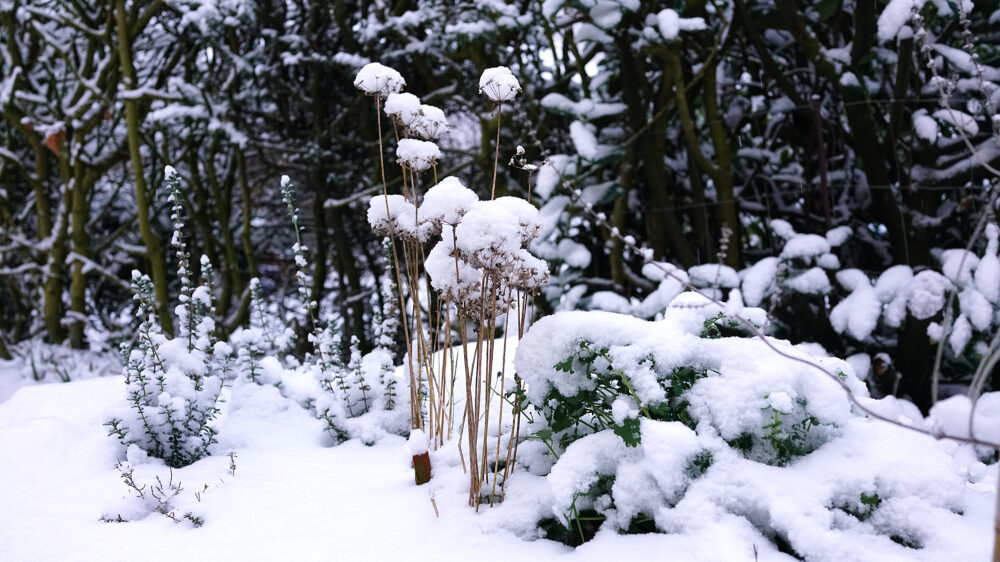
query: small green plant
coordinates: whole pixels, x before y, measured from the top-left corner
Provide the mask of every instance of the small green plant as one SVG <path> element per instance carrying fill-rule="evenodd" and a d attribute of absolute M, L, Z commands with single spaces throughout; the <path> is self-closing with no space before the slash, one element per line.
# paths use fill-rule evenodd
<path fill-rule="evenodd" d="M 183 467 L 209 455 L 209 447 L 216 442 L 216 430 L 211 424 L 219 412 L 217 405 L 223 382 L 230 372 L 232 350 L 227 343 L 216 340 L 212 290 L 213 280 L 211 264 L 205 256 L 201 260 L 201 284 L 195 288 L 186 242 L 179 184 L 175 173 L 168 167 L 167 174 L 173 208 L 174 233 L 172 244 L 178 257 L 178 276 L 183 281 L 178 305 L 178 334 L 174 339 L 161 332 L 152 281 L 145 275 L 133 270 L 133 288 L 138 324 L 136 340 L 132 345 L 122 344 L 122 350 L 128 407 L 108 421 L 109 433 L 125 445 L 135 444 L 152 456 L 164 459 L 169 467 Z"/>
<path fill-rule="evenodd" d="M 813 452 L 822 442 L 813 430 L 822 425 L 816 417 L 808 413 L 807 403 L 800 399 L 795 401 L 796 407 L 793 412 L 785 411 L 770 404 L 761 408 L 765 419 L 760 432 L 745 432 L 729 442 L 729 445 L 743 452 L 747 457 L 776 466 L 785 466 L 793 460 Z"/>
<path fill-rule="evenodd" d="M 554 366 L 556 370 L 588 379 L 590 384 L 568 396 L 553 388 L 545 398 L 539 409 L 548 426 L 532 436 L 543 441 L 557 458 L 556 449 L 564 450 L 569 444 L 583 436 L 606 429 L 612 429 L 630 448 L 641 444 L 640 417 L 662 421 L 678 421 L 693 429 L 696 424 L 688 412 L 688 404 L 684 395 L 698 380 L 707 376 L 708 370 L 686 366 L 673 369 L 661 380 L 667 399 L 661 402 L 646 404 L 638 397 L 629 376 L 621 369 L 614 366 L 607 347 L 595 347 L 591 342 L 582 340 L 574 352 Z M 617 422 L 613 411 L 615 402 L 621 399 L 636 410 Z M 657 368 L 655 359 L 650 356 L 639 361 L 655 372 Z"/>
<path fill-rule="evenodd" d="M 793 423 L 786 423 L 789 413 L 781 411 L 769 405 L 762 409 L 771 414 L 769 423 L 763 426 L 765 433 L 762 438 L 771 445 L 775 458 L 775 465 L 784 466 L 793 459 L 812 452 L 808 442 L 809 432 L 819 421 L 812 415 Z"/>
<path fill-rule="evenodd" d="M 707 339 L 716 339 L 733 335 L 744 335 L 739 333 L 740 323 L 727 316 L 722 311 L 713 317 L 708 319 L 704 322 L 702 331 L 700 332 L 699 337 Z"/>

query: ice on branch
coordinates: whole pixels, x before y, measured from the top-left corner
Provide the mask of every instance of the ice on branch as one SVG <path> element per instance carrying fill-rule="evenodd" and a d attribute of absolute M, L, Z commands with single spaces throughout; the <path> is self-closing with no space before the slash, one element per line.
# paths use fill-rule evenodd
<path fill-rule="evenodd" d="M 406 167 L 415 172 L 421 172 L 425 171 L 435 164 L 441 156 L 441 152 L 437 145 L 432 142 L 413 139 L 401 139 L 396 150 L 397 160 L 401 165 Z"/>
<path fill-rule="evenodd" d="M 384 112 L 398 124 L 408 129 L 420 120 L 421 114 L 421 104 L 418 97 L 409 93 L 392 93 L 386 99 L 384 106 Z"/>
<path fill-rule="evenodd" d="M 481 76 L 479 84 L 479 92 L 492 101 L 498 103 L 512 100 L 522 91 L 518 81 L 507 67 L 500 66 L 485 70 Z"/>
<path fill-rule="evenodd" d="M 444 113 L 441 109 L 434 106 L 424 104 L 420 106 L 420 116 L 410 127 L 411 133 L 426 140 L 435 141 L 449 129 L 449 123 Z"/>
<path fill-rule="evenodd" d="M 405 82 L 400 73 L 379 63 L 372 63 L 368 64 L 361 68 L 356 77 L 354 83 L 355 87 L 363 91 L 369 95 L 376 96 L 383 99 L 394 93 L 400 92 L 405 84 Z"/>

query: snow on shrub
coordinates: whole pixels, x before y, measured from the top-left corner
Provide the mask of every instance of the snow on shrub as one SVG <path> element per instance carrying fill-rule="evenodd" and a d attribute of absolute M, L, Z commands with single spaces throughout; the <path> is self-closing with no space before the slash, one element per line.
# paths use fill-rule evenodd
<path fill-rule="evenodd" d="M 540 532 L 573 545 L 585 541 L 601 527 L 624 532 L 658 531 L 677 533 L 724 518 L 741 517 L 762 535 L 787 546 L 787 551 L 806 558 L 828 555 L 832 548 L 850 558 L 875 551 L 897 556 L 907 549 L 945 542 L 947 526 L 965 510 L 964 479 L 950 456 L 932 439 L 858 416 L 833 374 L 865 402 L 879 408 L 895 400 L 873 401 L 846 361 L 814 356 L 788 342 L 769 340 L 784 353 L 822 367 L 826 373 L 807 364 L 777 355 L 765 342 L 755 338 L 720 337 L 719 327 L 733 322 L 721 308 L 690 292 L 676 299 L 661 320 L 653 322 L 605 312 L 562 312 L 538 321 L 525 335 L 514 362 L 527 387 L 520 396 L 533 420 L 530 437 L 520 445 L 518 461 L 548 485 L 550 510 L 541 510 Z M 743 309 L 740 315 L 764 321 L 760 309 Z M 703 306 L 691 307 L 699 298 Z"/>
<path fill-rule="evenodd" d="M 222 375 L 228 370 L 227 344 L 212 344 L 211 319 L 195 317 L 198 328 L 189 343 L 182 338 L 169 338 L 160 332 L 154 304 L 152 284 L 148 277 L 133 271 L 133 289 L 136 294 L 140 323 L 135 344 L 130 348 L 123 344 L 124 374 L 128 407 L 115 408 L 107 424 L 111 433 L 125 445 L 135 444 L 150 455 L 162 459 L 171 467 L 183 467 L 210 454 L 209 448 L 216 440 L 216 430 L 210 425 L 218 412 L 217 402 L 222 388 Z"/>
<path fill-rule="evenodd" d="M 127 407 L 116 408 L 106 425 L 124 446 L 134 444 L 154 457 L 163 459 L 169 467 L 183 467 L 210 454 L 209 448 L 216 440 L 216 431 L 211 424 L 219 411 L 217 404 L 224 380 L 232 370 L 232 347 L 216 339 L 212 295 L 212 267 L 206 256 L 201 257 L 201 286 L 193 287 L 189 255 L 185 238 L 179 179 L 173 169 L 168 167 L 165 173 L 170 194 L 174 232 L 171 243 L 176 252 L 181 289 L 176 309 L 178 333 L 176 338 L 170 338 L 160 332 L 151 282 L 147 276 L 133 270 L 132 286 L 139 324 L 135 344 L 122 344 Z"/>
<path fill-rule="evenodd" d="M 395 316 L 399 312 L 394 289 L 389 287 L 385 313 L 389 315 L 388 321 L 379 315 L 375 337 L 376 348 L 366 354 L 361 353 L 359 339 L 354 335 L 346 358 L 341 343 L 341 334 L 334 320 L 323 321 L 314 315 L 321 312 L 317 303 L 311 300 L 312 282 L 301 236 L 294 202 L 295 190 L 286 176 L 282 180 L 283 197 L 298 240 L 292 249 L 295 256 L 299 315 L 307 317 L 312 329 L 307 338 L 312 350 L 301 363 L 284 366 L 277 357 L 262 356 L 260 340 L 263 329 L 254 326 L 238 334 L 235 340 L 239 344 L 237 386 L 252 384 L 277 386 L 283 395 L 298 403 L 324 422 L 327 433 L 336 444 L 356 437 L 369 445 L 388 434 L 405 434 L 408 424 L 405 403 L 400 407 L 392 348 L 399 323 Z"/>

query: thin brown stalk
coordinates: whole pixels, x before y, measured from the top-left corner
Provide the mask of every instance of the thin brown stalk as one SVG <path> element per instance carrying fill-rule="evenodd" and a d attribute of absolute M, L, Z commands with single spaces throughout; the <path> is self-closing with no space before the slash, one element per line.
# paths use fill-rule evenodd
<path fill-rule="evenodd" d="M 508 309 L 504 316 L 503 344 L 501 358 L 501 377 L 499 389 L 500 397 L 497 428 L 498 433 L 496 443 L 494 467 L 493 468 L 493 481 L 491 495 L 491 506 L 493 506 L 496 495 L 497 477 L 499 470 L 499 464 L 503 423 L 503 404 L 504 406 L 503 394 L 505 383 L 508 326 L 509 324 L 510 310 Z"/>
<path fill-rule="evenodd" d="M 376 96 L 376 105 L 377 127 L 379 146 L 379 160 L 385 206 L 393 257 L 393 262 L 401 306 L 400 313 L 403 317 L 402 322 L 408 350 L 407 354 L 409 365 L 409 372 L 412 386 L 412 373 L 413 369 L 409 329 L 403 289 L 402 277 L 394 229 L 389 208 L 387 183 L 385 174 L 384 151 L 384 144 L 381 126 L 381 98 Z M 412 387 L 411 385 L 411 428 L 416 428 L 420 426 L 414 424 L 414 419 L 419 418 L 419 410 L 415 415 L 412 397 Z"/>
<path fill-rule="evenodd" d="M 497 131 L 495 151 L 495 156 L 493 173 L 493 177 L 491 185 L 491 200 L 495 198 L 495 191 L 497 175 L 500 144 L 500 137 L 502 113 L 502 102 L 499 102 L 497 106 Z"/>

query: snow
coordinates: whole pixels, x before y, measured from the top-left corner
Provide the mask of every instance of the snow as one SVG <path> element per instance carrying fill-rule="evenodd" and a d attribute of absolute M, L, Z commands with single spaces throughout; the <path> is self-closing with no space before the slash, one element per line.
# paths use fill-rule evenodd
<path fill-rule="evenodd" d="M 707 26 L 703 18 L 698 17 L 694 18 L 681 18 L 677 12 L 671 9 L 664 9 L 657 14 L 657 25 L 660 32 L 663 37 L 668 40 L 672 40 L 676 39 L 681 31 L 694 31 L 707 29 Z"/>
<path fill-rule="evenodd" d="M 919 10 L 923 5 L 926 0 L 890 0 L 879 16 L 877 23 L 877 35 L 880 42 L 887 42 L 897 36 L 903 26 L 909 22 L 914 8 Z"/>
<path fill-rule="evenodd" d="M 240 439 L 220 443 L 219 454 L 172 473 L 184 487 L 176 503 L 180 511 L 193 510 L 206 521 L 201 529 L 175 523 L 155 513 L 129 523 L 104 523 L 99 520 L 103 510 L 115 508 L 127 491 L 113 465 L 122 451 L 101 426 L 104 408 L 118 399 L 123 383 L 118 376 L 65 384 L 25 388 L 0 407 L 0 447 L 20 452 L 0 463 L 0 558 L 7 560 L 252 560 L 308 559 L 330 552 L 332 540 L 338 557 L 353 559 L 448 559 L 453 556 L 487 559 L 568 557 L 568 548 L 548 541 L 527 542 L 468 509 L 457 485 L 415 487 L 406 440 L 396 437 L 369 448 L 356 441 L 332 448 L 322 444 L 320 423 L 299 407 L 275 395 L 257 398 L 252 406 L 230 411 L 219 432 L 222 437 L 236 431 Z M 145 460 L 135 467 L 137 481 L 148 483 L 156 474 L 167 480 L 169 471 L 157 462 Z M 463 482 L 456 452 L 431 454 L 436 467 L 451 464 L 450 484 Z M 237 450 L 235 477 L 229 472 L 228 446 Z M 434 498 L 441 517 L 436 517 L 430 499 Z M 169 543 L 169 550 L 154 547 Z"/>
<path fill-rule="evenodd" d="M 972 328 L 968 320 L 964 314 L 960 314 L 955 321 L 948 338 L 948 342 L 956 355 L 960 355 L 968 343 L 972 336 Z"/>
<path fill-rule="evenodd" d="M 977 267 L 980 259 L 975 254 L 964 249 L 947 249 L 940 252 L 941 270 L 942 274 L 955 284 L 962 286 L 969 284 L 972 279 L 973 272 Z"/>
<path fill-rule="evenodd" d="M 416 135 L 421 137 L 426 140 L 435 141 L 449 129 L 449 123 L 443 111 L 439 108 L 426 104 L 422 104 L 419 111 L 420 115 L 418 119 L 411 125 L 411 132 Z"/>
<path fill-rule="evenodd" d="M 404 127 L 409 127 L 416 123 L 421 115 L 421 104 L 419 98 L 411 93 L 395 93 L 389 94 L 384 103 L 384 112 L 395 121 Z"/>
<path fill-rule="evenodd" d="M 967 286 L 959 295 L 960 310 L 962 315 L 968 319 L 976 330 L 985 331 L 989 329 L 993 321 L 993 315 L 994 311 L 990 302 L 975 288 L 971 286 Z"/>
<path fill-rule="evenodd" d="M 953 66 L 970 75 L 974 75 L 977 71 L 975 63 L 969 53 L 963 50 L 939 43 L 935 43 L 932 48 L 939 53 L 949 61 Z M 980 68 L 983 74 L 982 79 L 989 81 L 995 81 L 1000 80 L 1000 70 L 980 64 Z"/>
<path fill-rule="evenodd" d="M 852 234 L 852 229 L 847 226 L 841 226 L 829 230 L 824 236 L 832 247 L 838 247 L 845 243 L 849 239 Z"/>
<path fill-rule="evenodd" d="M 760 306 L 764 299 L 776 289 L 774 285 L 779 259 L 775 257 L 768 257 L 762 259 L 746 270 L 742 280 L 742 293 L 747 306 Z"/>
<path fill-rule="evenodd" d="M 853 414 L 842 390 L 828 377 L 796 361 L 775 356 L 757 339 L 703 339 L 695 336 L 707 311 L 673 308 L 661 322 L 643 322 L 626 316 L 594 312 L 563 312 L 536 322 L 520 345 L 514 365 L 528 384 L 528 401 L 537 406 L 552 389 L 567 397 L 592 388 L 592 379 L 553 368 L 584 340 L 605 348 L 615 367 L 627 373 L 637 389 L 659 377 L 648 369 L 651 357 L 658 373 L 668 372 L 677 365 L 697 365 L 708 373 L 684 395 L 697 426 L 695 431 L 677 422 L 658 422 L 641 417 L 641 443 L 631 448 L 611 430 L 594 431 L 571 442 L 547 470 L 540 460 L 536 466 L 551 488 L 551 515 L 565 522 L 574 509 L 592 508 L 608 517 L 606 525 L 624 529 L 631 517 L 641 512 L 674 537 L 697 535 L 721 523 L 735 536 L 742 524 L 787 538 L 797 553 L 809 560 L 931 560 L 958 556 L 971 559 L 989 556 L 995 469 L 984 466 L 969 447 L 943 442 Z M 804 445 L 809 452 L 786 465 L 770 462 L 765 439 L 744 455 L 732 449 L 732 440 L 747 434 L 762 438 L 761 428 L 783 415 L 786 427 L 806 414 L 815 418 Z M 812 357 L 784 342 L 772 341 L 786 353 L 820 364 L 828 372 L 837 372 L 868 407 L 918 425 L 944 423 L 933 418 L 925 422 L 913 406 L 892 398 L 877 400 L 868 399 L 852 365 L 836 359 Z M 693 456 L 704 450 L 711 454 L 709 467 L 701 476 L 692 477 L 686 469 Z M 611 417 L 619 423 L 630 416 L 631 406 L 615 400 Z M 906 549 L 888 539 L 891 534 L 919 542 L 921 549 Z M 849 515 L 862 510 L 865 496 L 879 496 L 868 517 Z M 1000 405 L 989 405 L 982 415 L 985 428 L 1000 414 Z M 986 533 L 975 547 L 955 534 Z M 525 456 L 538 454 L 539 448 L 526 444 Z M 946 419 L 961 424 L 962 410 Z M 601 477 L 611 477 L 610 488 L 601 488 Z M 711 554 L 691 559 L 718 559 Z M 867 369 L 867 361 L 851 362 Z"/>
<path fill-rule="evenodd" d="M 377 62 L 372 62 L 361 68 L 357 74 L 354 83 L 355 87 L 370 95 L 385 98 L 389 95 L 400 91 L 406 83 L 400 73 Z"/>
<path fill-rule="evenodd" d="M 882 305 L 864 272 L 854 269 L 838 271 L 837 280 L 842 286 L 852 292 L 832 309 L 830 316 L 831 327 L 838 333 L 846 332 L 854 339 L 860 341 L 864 340 L 876 329 L 881 312 Z"/>
<path fill-rule="evenodd" d="M 598 153 L 598 142 L 592 127 L 578 121 L 573 121 L 570 125 L 570 136 L 577 153 L 584 158 L 592 160 L 596 158 Z"/>
<path fill-rule="evenodd" d="M 419 208 L 419 215 L 423 220 L 431 222 L 441 222 L 454 226 L 479 198 L 473 191 L 464 186 L 460 180 L 453 176 L 448 176 L 427 191 Z"/>
<path fill-rule="evenodd" d="M 938 120 L 950 124 L 955 127 L 961 129 L 970 136 L 975 136 L 979 134 L 979 127 L 974 117 L 964 112 L 954 109 L 938 109 L 931 115 Z"/>
<path fill-rule="evenodd" d="M 1000 258 L 998 258 L 998 238 L 1000 238 L 1000 228 L 994 222 L 986 225 L 985 235 L 987 239 L 987 248 L 975 272 L 975 284 L 978 290 L 986 299 L 989 303 L 996 304 L 1000 303 Z"/>
<path fill-rule="evenodd" d="M 495 103 L 500 103 L 513 100 L 521 90 L 518 80 L 514 77 L 509 68 L 502 66 L 487 69 L 482 73 L 479 83 L 479 92 Z"/>
<path fill-rule="evenodd" d="M 783 239 L 788 240 L 797 235 L 790 223 L 782 219 L 773 219 L 768 224 L 772 231 L 778 236 Z"/>
<path fill-rule="evenodd" d="M 428 439 L 426 434 L 420 429 L 413 429 L 410 433 L 407 443 L 410 451 L 413 456 L 417 456 L 428 452 Z"/>
<path fill-rule="evenodd" d="M 422 172 L 431 168 L 441 157 L 441 151 L 435 143 L 428 141 L 423 141 L 415 139 L 400 139 L 396 151 L 397 159 L 400 164 L 405 166 L 416 172 Z"/>
<path fill-rule="evenodd" d="M 552 92 L 543 97 L 540 102 L 544 108 L 569 114 L 587 120 L 593 120 L 622 113 L 628 108 L 624 103 L 612 103 L 602 102 L 592 98 L 584 98 L 576 103 L 560 93 Z"/>
<path fill-rule="evenodd" d="M 806 258 L 819 256 L 826 253 L 830 252 L 831 244 L 825 237 L 813 234 L 796 234 L 787 241 L 780 255 L 782 259 Z"/>
<path fill-rule="evenodd" d="M 75 560 L 278 559 L 314 557 L 335 545 L 336 555 L 356 559 L 549 559 L 556 560 L 657 559 L 665 552 L 684 560 L 744 559 L 756 552 L 764 560 L 787 560 L 768 537 L 779 534 L 808 560 L 977 560 L 989 557 L 997 466 L 982 464 L 971 449 L 853 415 L 842 391 L 830 378 L 795 361 L 777 357 L 756 339 L 701 339 L 696 334 L 716 309 L 671 308 L 663 321 L 650 322 L 611 313 L 577 312 L 552 315 L 533 325 L 513 360 L 528 383 L 529 398 L 553 384 L 568 392 L 586 385 L 582 377 L 552 369 L 583 338 L 607 346 L 616 367 L 627 370 L 644 404 L 663 399 L 663 388 L 646 358 L 652 355 L 660 371 L 691 363 L 709 371 L 686 395 L 698 428 L 639 417 L 641 445 L 629 448 L 612 430 L 595 432 L 571 443 L 547 471 L 534 439 L 521 443 L 525 466 L 518 466 L 506 485 L 504 502 L 475 511 L 466 505 L 466 478 L 455 440 L 429 452 L 434 475 L 429 485 L 415 486 L 410 457 L 429 445 L 419 430 L 408 439 L 385 434 L 366 445 L 359 438 L 331 448 L 322 423 L 288 396 L 289 378 L 281 387 L 235 382 L 224 390 L 213 455 L 174 471 L 107 436 L 105 411 L 119 402 L 124 381 L 117 375 L 69 383 L 24 387 L 0 405 L 0 450 L 18 452 L 0 464 L 0 559 L 8 560 Z M 815 449 L 783 467 L 735 451 L 725 440 L 748 430 L 756 433 L 775 411 L 816 415 Z M 927 421 L 902 400 L 864 398 L 864 389 L 854 377 L 858 362 L 812 357 L 797 347 L 771 340 L 785 352 L 843 373 L 849 385 L 871 406 L 937 430 L 967 434 L 968 398 L 955 396 L 936 405 Z M 536 522 L 547 517 L 565 518 L 572 508 L 594 507 L 607 515 L 607 528 L 576 550 L 542 539 Z M 121 460 L 139 485 L 171 480 L 183 488 L 168 505 L 179 517 L 188 512 L 205 522 L 196 530 L 186 519 L 177 524 L 154 511 L 155 503 L 133 499 L 114 463 Z M 982 396 L 975 416 L 977 436 L 1000 440 L 1000 393 Z M 639 513 L 651 518 L 663 532 L 646 535 L 617 534 Z M 880 502 L 865 522 L 847 513 L 860 507 L 861 494 L 878 494 Z M 639 415 L 636 402 L 620 397 L 611 408 L 618 423 Z M 586 494 L 602 475 L 614 476 L 607 496 L 592 497 Z M 893 534 L 919 540 L 923 548 L 909 550 L 888 539 Z M 702 475 L 690 471 L 691 462 L 707 453 L 711 461 Z M 127 523 L 102 523 L 101 517 L 130 519 Z M 168 551 L 150 547 L 167 541 Z"/>
<path fill-rule="evenodd" d="M 936 142 L 939 134 L 939 127 L 936 120 L 928 115 L 925 110 L 920 110 L 913 115 L 913 123 L 914 129 L 918 137 L 928 142 L 932 143 Z"/>
<path fill-rule="evenodd" d="M 583 245 L 567 238 L 560 240 L 556 249 L 556 259 L 560 259 L 571 267 L 584 268 L 588 267 L 592 258 L 590 251 Z"/>
<path fill-rule="evenodd" d="M 703 264 L 689 268 L 688 273 L 690 277 L 691 283 L 697 287 L 712 287 L 733 288 L 738 287 L 740 283 L 739 276 L 733 268 L 722 264 Z"/>
<path fill-rule="evenodd" d="M 831 289 L 829 279 L 825 271 L 817 267 L 813 267 L 798 275 L 787 280 L 785 284 L 788 288 L 796 292 L 806 294 L 827 294 Z"/>
<path fill-rule="evenodd" d="M 430 228 L 424 223 L 419 229 L 416 223 L 417 217 L 417 210 L 415 206 L 401 195 L 392 194 L 387 196 L 379 195 L 370 198 L 367 214 L 368 223 L 376 233 L 387 237 L 392 234 L 425 240 L 429 234 Z"/>
<path fill-rule="evenodd" d="M 910 285 L 907 308 L 915 318 L 922 320 L 932 318 L 944 306 L 947 294 L 952 286 L 948 279 L 935 271 L 925 270 L 915 275 Z"/>
<path fill-rule="evenodd" d="M 600 310 L 622 314 L 628 314 L 631 308 L 629 300 L 611 291 L 598 291 L 591 295 L 589 304 L 591 309 Z"/>

